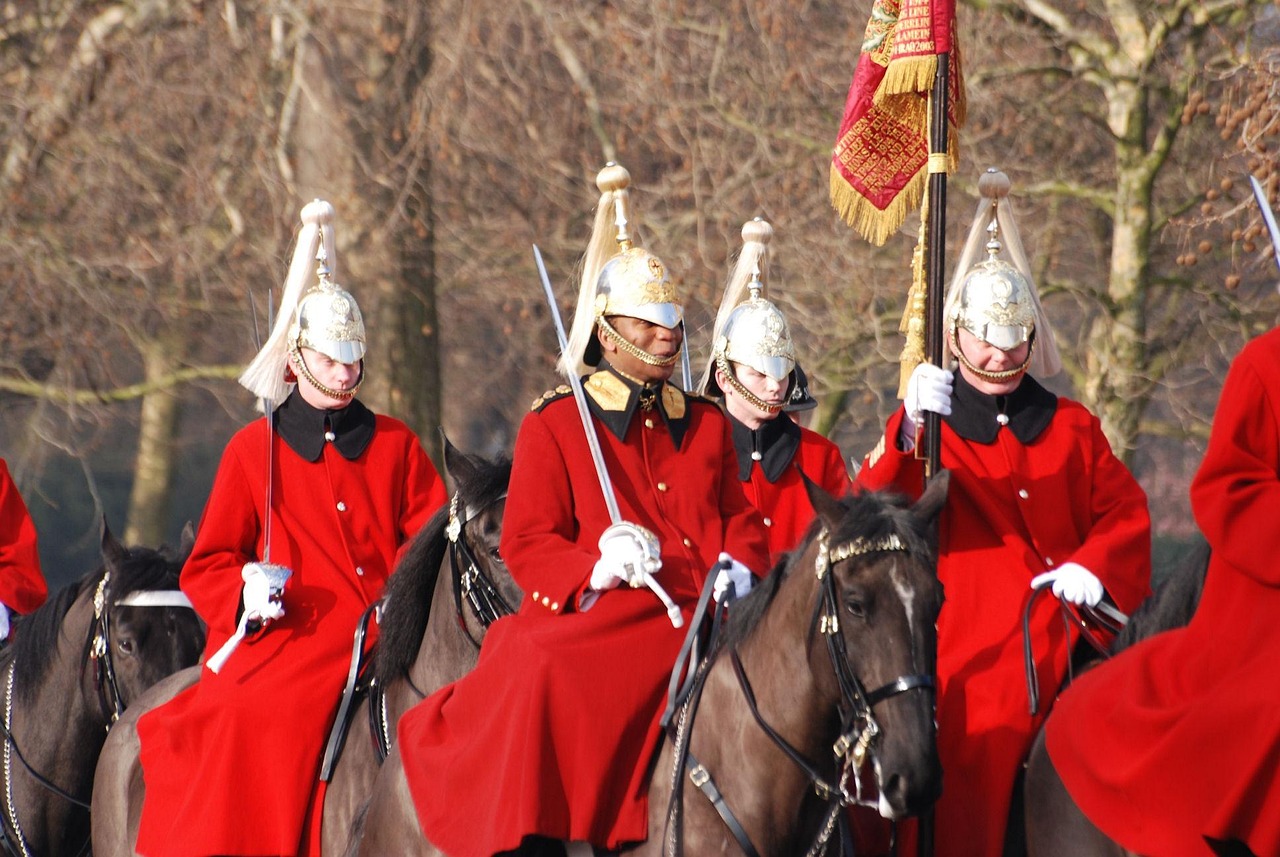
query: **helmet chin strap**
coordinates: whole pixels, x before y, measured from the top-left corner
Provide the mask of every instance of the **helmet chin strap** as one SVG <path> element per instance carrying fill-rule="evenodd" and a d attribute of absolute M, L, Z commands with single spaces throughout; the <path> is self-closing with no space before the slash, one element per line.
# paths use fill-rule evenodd
<path fill-rule="evenodd" d="M 1031 362 L 1035 347 L 1034 333 L 1028 341 L 1030 346 L 1025 359 L 1019 366 L 1007 370 L 991 371 L 980 368 L 971 362 L 964 353 L 958 341 L 958 326 L 952 325 L 950 336 L 952 351 L 961 364 L 977 377 L 985 381 L 998 383 L 1010 380 L 1026 373 Z"/>
<path fill-rule="evenodd" d="M 737 394 L 750 406 L 772 416 L 778 414 L 784 408 L 784 403 L 771 404 L 761 399 L 749 390 L 737 379 L 730 362 L 724 354 L 716 356 L 716 366 L 723 374 L 729 386 Z"/>
<path fill-rule="evenodd" d="M 598 316 L 596 322 L 602 332 L 624 352 L 636 358 L 649 365 L 661 367 L 673 366 L 679 358 L 684 345 L 674 354 L 665 358 L 658 357 L 638 347 L 623 337 L 607 320 L 604 316 Z"/>
<path fill-rule="evenodd" d="M 310 370 L 307 366 L 304 358 L 296 344 L 290 346 L 290 358 L 296 373 L 303 378 L 322 394 L 331 398 L 347 401 L 353 399 L 363 382 L 364 378 L 363 363 L 361 365 L 361 373 L 355 385 L 347 390 L 337 390 L 321 383 Z"/>

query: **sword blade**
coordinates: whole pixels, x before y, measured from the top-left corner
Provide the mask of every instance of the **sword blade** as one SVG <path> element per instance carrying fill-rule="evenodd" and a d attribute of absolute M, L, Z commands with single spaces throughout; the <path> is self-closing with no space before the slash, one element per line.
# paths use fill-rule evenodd
<path fill-rule="evenodd" d="M 581 380 L 575 372 L 566 372 L 573 393 L 605 504 L 613 525 L 623 521 L 596 431 L 590 414 Z M 561 352 L 566 353 L 568 347 L 567 338 L 552 287 L 539 248 L 535 243 L 533 250 L 541 282 L 554 323 Z"/>
<path fill-rule="evenodd" d="M 1256 200 L 1269 233 L 1272 244 L 1273 255 L 1275 256 L 1278 268 L 1280 268 L 1280 230 L 1264 189 L 1256 178 L 1251 175 L 1250 179 Z"/>

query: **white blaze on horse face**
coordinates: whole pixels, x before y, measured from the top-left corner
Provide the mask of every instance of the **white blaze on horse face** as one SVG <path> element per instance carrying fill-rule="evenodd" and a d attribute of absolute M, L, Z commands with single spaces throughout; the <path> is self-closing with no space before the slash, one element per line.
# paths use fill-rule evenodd
<path fill-rule="evenodd" d="M 913 626 L 913 605 L 915 594 L 914 589 L 906 578 L 902 565 L 895 560 L 890 575 L 895 589 L 903 604 L 910 633 L 913 640 L 915 639 L 915 630 Z"/>

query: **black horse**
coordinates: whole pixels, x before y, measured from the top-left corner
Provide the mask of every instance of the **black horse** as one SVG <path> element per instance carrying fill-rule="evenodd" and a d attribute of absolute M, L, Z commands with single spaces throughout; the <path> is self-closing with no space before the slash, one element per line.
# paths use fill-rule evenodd
<path fill-rule="evenodd" d="M 132 700 L 155 682 L 197 661 L 204 642 L 204 628 L 177 589 L 179 572 L 194 538 L 189 524 L 180 549 L 121 546 L 104 523 L 101 548 L 101 568 L 60 590 L 46 604 L 16 624 L 14 642 L 0 656 L 0 679 L 4 681 L 3 812 L 2 831 L 9 854 L 84 854 L 89 834 L 89 799 L 95 766 L 109 728 Z"/>
<path fill-rule="evenodd" d="M 1034 857 L 1121 857 L 1131 854 L 1095 827 L 1075 804 L 1058 775 L 1047 752 L 1043 730 L 1031 749 L 1027 764 L 1024 791 L 1025 819 L 1028 853 Z M 1134 613 L 1111 647 L 1110 655 L 1118 655 L 1129 647 L 1162 631 L 1184 626 L 1189 622 L 1199 602 L 1211 553 L 1207 542 L 1200 541 L 1157 589 Z M 1243 857 L 1248 851 L 1223 851 Z"/>
<path fill-rule="evenodd" d="M 445 471 L 455 487 L 454 498 L 422 527 L 403 555 L 387 585 L 376 652 L 373 659 L 374 693 L 353 703 L 351 716 L 343 720 L 324 797 L 321 849 L 324 854 L 343 854 L 351 827 L 364 804 L 401 714 L 422 698 L 473 668 L 480 645 L 489 623 L 518 606 L 522 595 L 502 563 L 498 544 L 511 463 L 507 458 L 492 461 L 462 453 L 445 440 Z M 98 767 L 93 796 L 93 848 L 97 857 L 125 857 L 133 854 L 144 792 L 136 727 L 138 718 L 198 680 L 200 667 L 180 672 L 153 688 L 127 712 L 109 738 Z"/>

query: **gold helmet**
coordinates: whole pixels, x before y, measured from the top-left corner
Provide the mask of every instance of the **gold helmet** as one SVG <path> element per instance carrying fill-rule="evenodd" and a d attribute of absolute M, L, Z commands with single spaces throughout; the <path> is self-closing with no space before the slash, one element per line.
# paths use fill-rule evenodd
<path fill-rule="evenodd" d="M 979 192 L 983 196 L 944 305 L 944 316 L 952 351 L 958 360 L 967 364 L 956 339 L 958 329 L 963 328 L 978 338 L 1007 352 L 1029 341 L 1032 346 L 1024 365 L 999 375 L 1013 376 L 1028 371 L 1040 376 L 1050 376 L 1061 370 L 1061 363 L 1051 327 L 1041 305 L 1020 240 L 1008 195 L 1011 183 L 1004 173 L 992 168 L 979 179 Z M 986 258 L 974 264 L 979 252 L 985 252 Z"/>
<path fill-rule="evenodd" d="M 641 319 L 672 330 L 683 323 L 682 303 L 664 263 L 651 252 L 634 244 L 628 229 L 629 173 L 621 166 L 610 162 L 597 176 L 597 185 L 601 193 L 591 239 L 583 258 L 578 302 L 566 350 L 560 357 L 561 372 L 582 375 L 599 363 L 602 356 L 596 333 L 597 329 L 617 342 L 622 349 L 653 365 L 670 365 L 678 359 L 678 353 L 667 358 L 658 358 L 637 348 L 618 334 L 607 319 L 612 316 L 623 316 Z"/>
<path fill-rule="evenodd" d="M 317 198 L 303 207 L 301 214 L 302 225 L 286 279 L 278 313 L 267 341 L 238 381 L 258 397 L 264 410 L 276 408 L 288 395 L 293 381 L 285 375 L 289 365 L 323 392 L 336 398 L 351 398 L 359 387 L 359 381 L 351 390 L 331 391 L 312 376 L 301 355 L 302 347 L 311 348 L 343 363 L 355 363 L 364 358 L 366 344 L 365 328 L 360 310 L 353 296 L 334 282 L 335 241 L 333 224 L 335 213 L 331 203 Z M 318 278 L 304 293 L 314 273 Z"/>
<path fill-rule="evenodd" d="M 764 402 L 738 383 L 731 364 L 743 364 L 777 381 L 789 380 L 796 365 L 796 352 L 786 319 L 777 306 L 764 297 L 764 274 L 767 246 L 773 235 L 772 225 L 758 217 L 745 224 L 742 230 L 743 248 L 725 289 L 713 331 L 711 360 L 704 373 L 700 389 L 704 394 L 724 395 L 716 380 L 715 369 L 721 369 L 730 385 L 754 407 L 769 413 L 777 413 L 782 407 Z"/>

